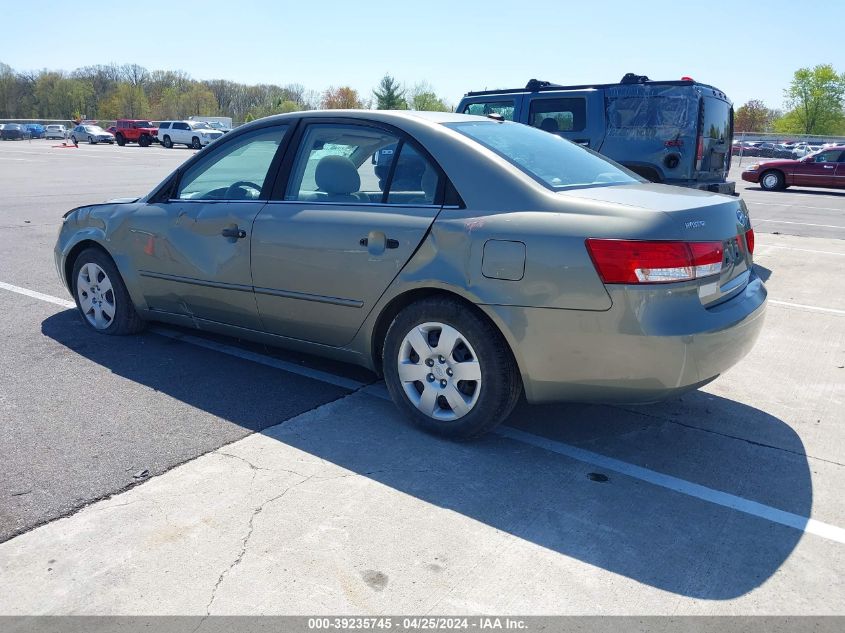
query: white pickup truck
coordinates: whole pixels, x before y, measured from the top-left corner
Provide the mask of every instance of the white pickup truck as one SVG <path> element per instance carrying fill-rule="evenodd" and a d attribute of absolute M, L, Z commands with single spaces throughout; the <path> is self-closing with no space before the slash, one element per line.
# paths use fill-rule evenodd
<path fill-rule="evenodd" d="M 194 149 L 198 149 L 223 136 L 223 132 L 213 129 L 208 123 L 201 121 L 162 121 L 159 125 L 156 137 L 165 148 L 171 148 L 176 144 L 183 144 Z"/>

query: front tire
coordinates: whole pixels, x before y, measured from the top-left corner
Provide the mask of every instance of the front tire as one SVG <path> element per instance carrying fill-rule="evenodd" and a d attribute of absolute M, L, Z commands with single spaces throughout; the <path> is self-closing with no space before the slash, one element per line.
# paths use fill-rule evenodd
<path fill-rule="evenodd" d="M 171 139 L 169 135 L 165 135 L 163 139 L 162 143 L 165 148 L 170 149 L 174 146 Z"/>
<path fill-rule="evenodd" d="M 192 139 L 191 147 L 194 149 L 198 150 L 202 148 L 202 146 L 199 138 L 195 136 Z"/>
<path fill-rule="evenodd" d="M 387 388 L 394 402 L 409 419 L 426 431 L 454 439 L 470 439 L 489 431 L 506 419 L 517 402 L 522 390 L 521 380 L 508 346 L 501 334 L 492 324 L 466 305 L 450 298 L 436 297 L 412 303 L 397 315 L 387 332 L 382 360 Z"/>
<path fill-rule="evenodd" d="M 761 188 L 767 191 L 777 191 L 785 189 L 784 177 L 782 172 L 775 170 L 769 170 L 762 174 L 759 181 Z"/>
<path fill-rule="evenodd" d="M 119 273 L 111 258 L 102 251 L 95 248 L 89 248 L 80 253 L 74 262 L 71 280 L 74 299 L 85 324 L 97 332 L 110 335 L 124 335 L 139 332 L 144 328 L 144 323 L 137 312 Z"/>
<path fill-rule="evenodd" d="M 89 144 L 94 145 L 96 144 L 96 141 L 94 141 L 93 137 L 89 136 L 88 139 Z"/>
<path fill-rule="evenodd" d="M 150 137 L 146 135 L 142 135 L 139 139 L 138 142 L 139 146 L 143 147 L 147 147 L 151 145 L 151 141 Z"/>

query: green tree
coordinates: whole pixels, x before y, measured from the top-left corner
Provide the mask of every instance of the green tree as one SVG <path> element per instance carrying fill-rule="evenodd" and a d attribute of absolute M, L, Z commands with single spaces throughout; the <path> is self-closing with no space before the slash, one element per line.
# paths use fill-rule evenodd
<path fill-rule="evenodd" d="M 381 80 L 377 89 L 372 90 L 377 102 L 376 108 L 382 110 L 403 110 L 409 108 L 405 98 L 406 90 L 390 75 L 386 74 Z"/>
<path fill-rule="evenodd" d="M 150 110 L 149 102 L 141 86 L 121 82 L 102 106 L 100 116 L 107 119 L 130 118 L 144 118 L 149 116 Z"/>
<path fill-rule="evenodd" d="M 410 92 L 409 106 L 414 110 L 425 111 L 451 111 L 451 109 L 444 100 L 438 97 L 432 86 L 427 82 L 423 81 L 415 85 Z"/>
<path fill-rule="evenodd" d="M 766 132 L 771 128 L 774 118 L 774 111 L 765 106 L 763 102 L 759 100 L 751 100 L 736 110 L 734 128 L 736 132 Z"/>
<path fill-rule="evenodd" d="M 779 131 L 809 134 L 834 134 L 842 128 L 845 117 L 843 113 L 843 98 L 845 98 L 845 73 L 839 76 L 831 65 L 824 64 L 809 68 L 802 68 L 796 71 L 790 86 L 785 92 L 790 111 L 778 121 Z"/>

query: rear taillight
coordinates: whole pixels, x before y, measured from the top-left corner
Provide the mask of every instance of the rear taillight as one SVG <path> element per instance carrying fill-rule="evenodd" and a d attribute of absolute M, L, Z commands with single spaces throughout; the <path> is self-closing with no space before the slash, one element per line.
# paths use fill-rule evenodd
<path fill-rule="evenodd" d="M 746 242 L 749 253 L 753 254 L 754 250 L 754 245 L 755 241 L 753 229 L 749 229 L 745 234 Z"/>
<path fill-rule="evenodd" d="M 721 273 L 723 257 L 723 248 L 720 242 L 639 241 L 587 238 L 586 246 L 598 273 L 604 283 L 611 284 L 636 284 L 665 283 L 691 280 Z"/>
<path fill-rule="evenodd" d="M 702 160 L 704 152 L 704 143 L 703 136 L 699 135 L 698 138 L 696 156 L 696 160 L 698 161 Z"/>

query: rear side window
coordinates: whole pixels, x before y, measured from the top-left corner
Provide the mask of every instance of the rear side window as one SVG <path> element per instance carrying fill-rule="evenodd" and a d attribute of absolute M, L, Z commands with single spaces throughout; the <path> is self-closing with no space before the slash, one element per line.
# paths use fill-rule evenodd
<path fill-rule="evenodd" d="M 169 129 L 171 124 L 169 123 L 171 122 L 162 122 L 159 127 L 161 128 L 159 129 Z"/>
<path fill-rule="evenodd" d="M 552 133 L 571 131 L 583 131 L 586 126 L 586 100 L 582 98 L 554 98 L 552 99 L 533 99 L 530 106 L 529 121 L 530 125 Z"/>
<path fill-rule="evenodd" d="M 465 114 L 484 116 L 491 114 L 499 114 L 506 120 L 513 121 L 515 108 L 513 100 L 506 100 L 502 101 L 471 103 L 465 106 L 463 112 Z"/>

